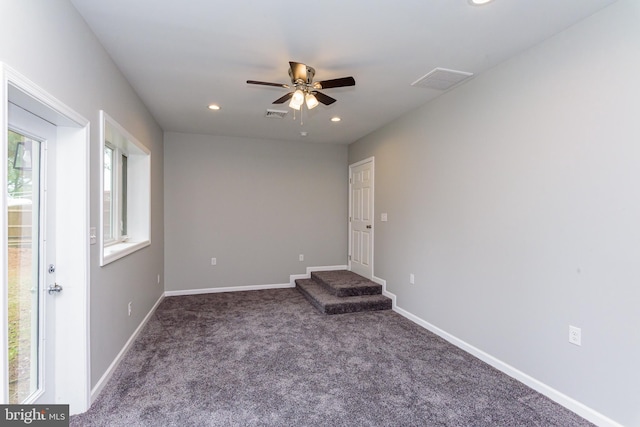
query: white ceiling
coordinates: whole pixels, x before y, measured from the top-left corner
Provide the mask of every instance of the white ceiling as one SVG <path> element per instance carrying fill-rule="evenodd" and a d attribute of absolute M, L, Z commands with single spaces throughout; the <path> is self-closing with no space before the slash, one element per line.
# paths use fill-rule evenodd
<path fill-rule="evenodd" d="M 438 96 L 440 91 L 409 86 L 416 80 L 436 67 L 472 72 L 477 75 L 570 26 L 616 0 L 496 0 L 484 6 L 471 6 L 467 0 L 329 0 L 305 3 L 289 0 L 260 1 L 174 0 L 71 0 L 165 131 L 330 143 L 350 143 Z M 353 75 L 356 87 L 328 89 L 323 92 L 339 100 L 331 106 L 320 106 L 304 115 L 304 124 L 293 120 L 292 110 L 285 104 L 274 106 L 271 102 L 288 92 L 284 88 L 246 85 L 246 79 L 289 83 L 288 64 L 289 60 L 305 63 L 316 69 L 316 81 Z M 267 107 L 291 111 L 285 119 L 268 119 L 264 117 Z M 211 103 L 218 103 L 223 109 L 215 113 L 206 108 Z M 341 116 L 342 122 L 330 123 L 331 116 Z M 309 132 L 302 138 L 300 131 Z"/>

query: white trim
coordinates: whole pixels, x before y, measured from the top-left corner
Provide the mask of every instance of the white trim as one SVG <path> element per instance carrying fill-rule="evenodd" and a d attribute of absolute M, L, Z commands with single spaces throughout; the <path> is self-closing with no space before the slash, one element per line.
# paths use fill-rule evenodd
<path fill-rule="evenodd" d="M 89 189 L 90 175 L 90 122 L 40 87 L 4 63 L 0 62 L 0 142 L 6 148 L 8 117 L 9 85 L 17 89 L 15 96 L 37 109 L 39 114 L 52 115 L 52 121 L 57 123 L 58 157 L 65 156 L 73 164 L 72 175 L 57 174 L 62 187 L 71 179 L 78 190 L 69 200 L 63 199 L 70 211 L 78 214 L 71 216 L 57 215 L 57 226 L 65 230 L 66 239 L 58 239 L 57 246 L 64 245 L 62 250 L 57 249 L 57 265 L 61 267 L 73 264 L 73 268 L 59 268 L 58 278 L 65 287 L 64 297 L 57 300 L 56 321 L 65 332 L 55 337 L 55 350 L 66 357 L 57 357 L 55 371 L 75 373 L 65 381 L 56 383 L 56 403 L 69 403 L 71 414 L 85 411 L 90 405 L 90 306 L 89 299 L 90 255 L 88 234 L 90 221 Z M 7 276 L 5 271 L 0 279 L 2 306 L 0 325 L 0 338 L 4 347 L 0 353 L 1 377 L 7 378 L 7 356 L 8 338 L 6 334 L 7 302 Z M 5 190 L 0 198 L 0 223 L 6 229 L 7 224 L 6 210 L 7 198 Z M 0 156 L 0 187 L 6 188 L 6 153 Z M 7 265 L 6 232 L 0 242 L 0 252 L 3 264 Z M 0 388 L 0 402 L 8 401 L 8 387 L 4 383 Z"/>
<path fill-rule="evenodd" d="M 7 187 L 7 161 L 8 133 L 8 78 L 4 64 L 0 63 L 0 146 L 3 152 L 0 156 L 0 187 L 2 191 L 0 198 L 0 225 L 3 231 L 3 236 L 0 243 L 0 257 L 3 266 L 8 265 L 8 249 L 7 251 L 8 238 L 4 232 L 8 227 L 8 219 L 7 208 L 8 204 Z M 7 269 L 3 267 L 0 277 L 0 340 L 1 344 L 0 355 L 0 378 L 7 379 L 2 381 L 0 385 L 0 403 L 5 404 L 9 403 L 8 374 L 8 365 L 9 361 L 8 352 L 8 327 L 7 323 L 8 315 L 8 274 Z"/>
<path fill-rule="evenodd" d="M 372 222 L 374 226 L 371 235 L 371 280 L 374 276 L 374 244 L 376 228 L 375 227 L 375 156 L 370 157 L 349 165 L 348 198 L 348 219 L 347 217 L 348 225 L 348 270 L 351 270 L 351 264 L 352 232 L 352 227 L 350 219 L 352 215 L 352 169 L 363 165 L 367 163 L 371 163 L 372 180 L 371 203 L 371 208 Z"/>
<path fill-rule="evenodd" d="M 98 381 L 91 391 L 91 404 L 95 401 L 113 375 L 113 374 L 125 355 L 153 314 L 166 295 L 162 294 L 130 337 L 102 376 Z"/>
<path fill-rule="evenodd" d="M 374 162 L 375 158 L 375 156 L 370 156 L 372 157 L 367 158 L 349 165 L 350 169 L 352 167 L 356 167 L 360 166 L 369 162 Z"/>
<path fill-rule="evenodd" d="M 122 242 L 114 244 L 109 246 L 103 247 L 102 251 L 103 253 L 101 266 L 103 266 L 124 257 L 148 246 L 151 244 L 150 240 L 146 240 L 139 242 Z"/>
<path fill-rule="evenodd" d="M 444 339 L 450 343 L 524 384 L 584 418 L 589 421 L 601 427 L 623 427 L 622 425 L 578 401 L 551 387 L 512 366 L 437 327 L 421 318 L 401 308 L 396 305 L 396 295 L 386 291 L 386 283 L 384 280 L 375 278 L 385 283 L 383 284 L 384 294 L 393 299 L 393 310 L 404 317 Z"/>
<path fill-rule="evenodd" d="M 246 285 L 226 287 L 194 289 L 187 290 L 165 291 L 165 296 L 176 296 L 193 295 L 215 293 L 248 291 L 272 289 L 291 288 L 292 286 L 288 283 L 283 284 L 276 284 L 254 285 Z"/>
<path fill-rule="evenodd" d="M 311 276 L 311 272 L 318 271 L 348 270 L 348 265 L 337 265 L 333 266 L 326 266 L 306 267 L 306 273 L 302 274 L 290 275 L 290 287 L 295 287 L 295 280 L 300 279 L 309 279 Z"/>
<path fill-rule="evenodd" d="M 395 310 L 397 306 L 396 302 L 397 298 L 396 295 L 388 291 L 387 292 L 386 284 L 386 280 L 379 278 L 374 275 L 371 279 L 374 282 L 381 285 L 382 287 L 382 294 L 392 300 L 392 309 L 394 309 Z"/>
<path fill-rule="evenodd" d="M 300 274 L 290 275 L 290 282 L 281 284 L 246 285 L 224 287 L 208 288 L 202 288 L 185 290 L 165 291 L 164 296 L 175 296 L 192 295 L 229 292 L 236 292 L 260 290 L 275 289 L 292 288 L 296 286 L 294 281 L 297 279 L 307 279 L 311 277 L 311 272 L 318 271 L 347 270 L 347 265 L 336 265 L 332 266 L 326 266 L 306 267 L 306 273 Z"/>

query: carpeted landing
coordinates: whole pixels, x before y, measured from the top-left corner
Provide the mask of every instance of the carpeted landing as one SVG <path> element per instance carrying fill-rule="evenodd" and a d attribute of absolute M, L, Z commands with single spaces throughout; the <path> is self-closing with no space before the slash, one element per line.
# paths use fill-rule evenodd
<path fill-rule="evenodd" d="M 320 313 L 294 288 L 259 291 L 168 297 L 162 302 L 89 411 L 71 418 L 71 426 L 449 426 L 591 426 L 580 417 L 390 310 L 363 312 L 329 316 Z"/>
<path fill-rule="evenodd" d="M 311 279 L 296 279 L 296 287 L 309 301 L 315 307 L 324 314 L 340 314 L 364 311 L 387 310 L 392 308 L 392 300 L 382 294 L 382 286 L 373 282 L 366 278 L 347 270 L 336 270 L 334 271 L 327 271 L 311 272 Z"/>

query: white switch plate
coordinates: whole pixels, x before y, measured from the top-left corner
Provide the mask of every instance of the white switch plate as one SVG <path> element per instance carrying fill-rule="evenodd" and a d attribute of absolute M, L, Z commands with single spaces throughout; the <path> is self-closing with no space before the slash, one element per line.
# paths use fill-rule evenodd
<path fill-rule="evenodd" d="M 409 276 L 409 283 L 413 285 L 414 283 L 415 285 L 415 277 L 413 273 L 412 272 Z"/>
<path fill-rule="evenodd" d="M 581 328 L 569 325 L 569 342 L 578 346 L 581 346 Z"/>
<path fill-rule="evenodd" d="M 381 213 L 381 220 L 382 222 L 386 222 L 388 221 L 388 217 L 387 213 Z"/>
<path fill-rule="evenodd" d="M 213 266 L 217 265 L 217 259 L 215 258 L 211 258 L 211 265 Z"/>
<path fill-rule="evenodd" d="M 157 283 L 160 284 L 160 274 L 158 274 L 157 277 Z"/>
<path fill-rule="evenodd" d="M 90 230 L 90 244 L 93 245 L 97 243 L 97 232 L 96 227 L 91 227 Z"/>
<path fill-rule="evenodd" d="M 302 261 L 300 262 L 304 261 L 304 256 L 303 254 L 299 254 L 299 261 Z"/>

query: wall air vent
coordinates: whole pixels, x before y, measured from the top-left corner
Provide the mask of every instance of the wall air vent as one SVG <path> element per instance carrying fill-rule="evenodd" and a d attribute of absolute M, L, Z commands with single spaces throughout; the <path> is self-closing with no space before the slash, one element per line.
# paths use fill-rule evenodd
<path fill-rule="evenodd" d="M 288 113 L 288 111 L 269 109 L 267 109 L 266 112 L 265 117 L 270 118 L 274 118 L 283 119 Z"/>
<path fill-rule="evenodd" d="M 452 70 L 441 68 L 436 68 L 411 84 L 413 86 L 441 90 L 447 90 L 454 86 L 471 77 L 473 73 Z"/>

